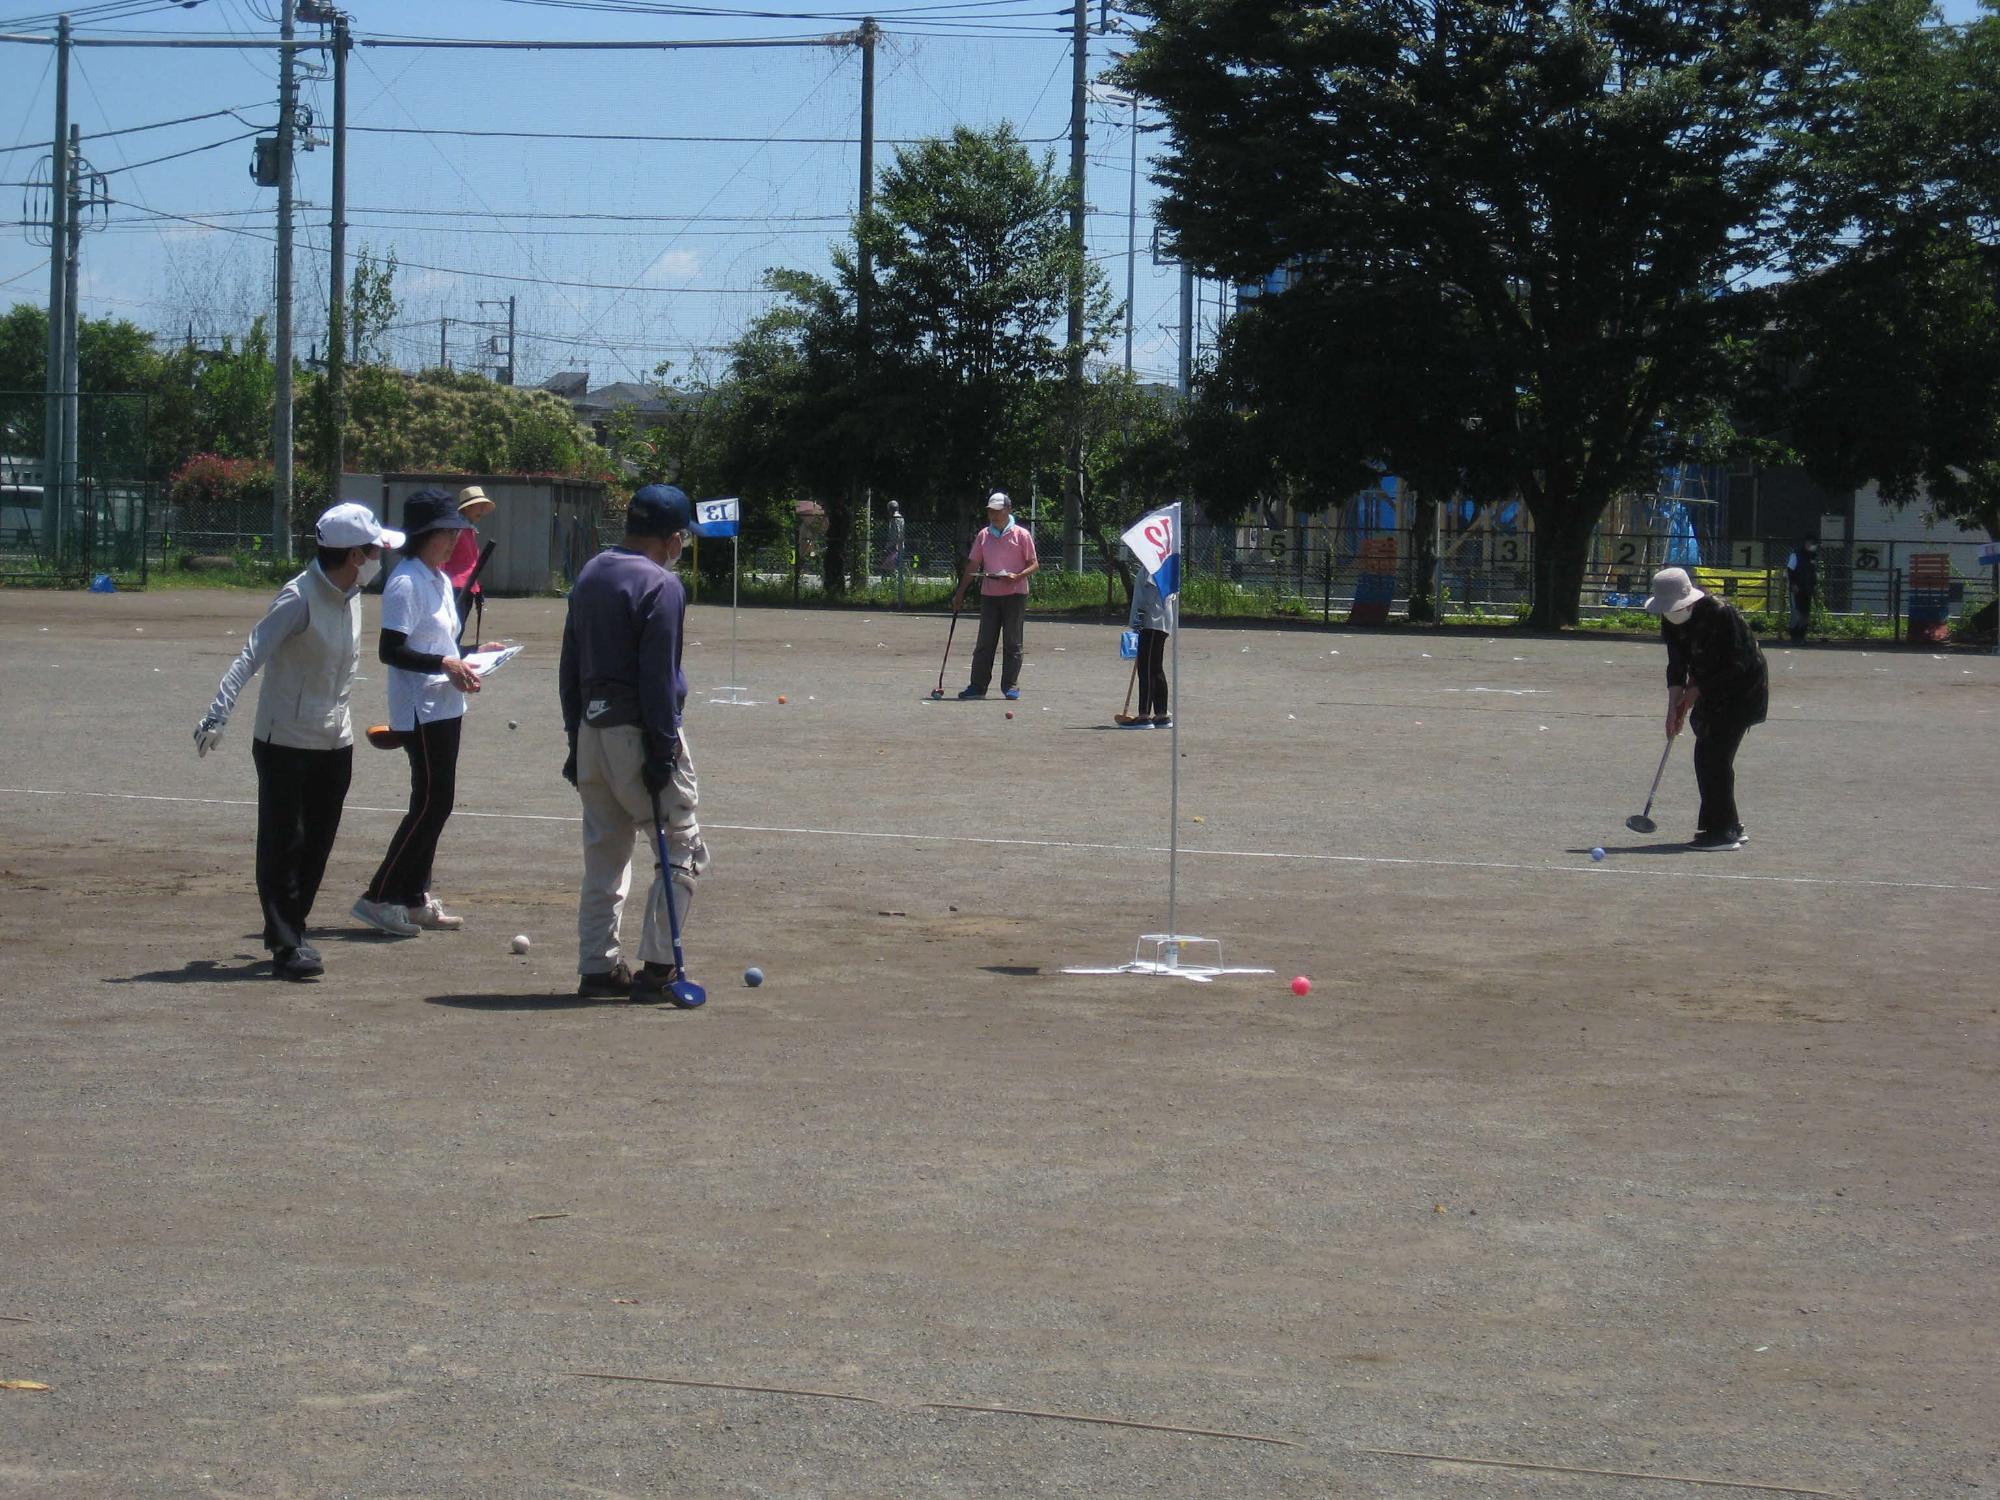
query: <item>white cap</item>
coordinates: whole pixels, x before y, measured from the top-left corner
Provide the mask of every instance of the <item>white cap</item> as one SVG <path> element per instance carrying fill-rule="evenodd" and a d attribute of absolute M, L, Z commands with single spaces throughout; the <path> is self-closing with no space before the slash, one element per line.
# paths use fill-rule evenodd
<path fill-rule="evenodd" d="M 1671 567 L 1657 572 L 1652 581 L 1652 596 L 1646 600 L 1644 607 L 1647 611 L 1661 615 L 1676 626 L 1686 621 L 1695 603 L 1706 596 L 1683 568 Z"/>
<path fill-rule="evenodd" d="M 990 494 L 986 508 L 990 510 L 1011 508 L 1011 503 L 1005 492 L 996 490 Z"/>
<path fill-rule="evenodd" d="M 315 532 L 319 544 L 331 548 L 350 548 L 375 545 L 398 549 L 406 542 L 404 533 L 383 527 L 369 507 L 359 502 L 343 502 L 328 509 L 319 519 Z"/>

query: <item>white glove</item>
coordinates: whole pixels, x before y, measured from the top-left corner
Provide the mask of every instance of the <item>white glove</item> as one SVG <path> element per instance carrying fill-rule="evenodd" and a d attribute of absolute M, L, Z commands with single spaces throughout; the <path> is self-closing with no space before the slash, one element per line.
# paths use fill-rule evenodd
<path fill-rule="evenodd" d="M 194 741 L 198 757 L 204 757 L 212 750 L 219 749 L 222 743 L 226 721 L 210 713 L 201 721 L 194 731 Z"/>

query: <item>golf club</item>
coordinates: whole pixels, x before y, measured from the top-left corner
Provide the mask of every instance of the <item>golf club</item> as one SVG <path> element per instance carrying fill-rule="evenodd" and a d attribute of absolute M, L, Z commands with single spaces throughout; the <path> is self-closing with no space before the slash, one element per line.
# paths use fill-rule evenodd
<path fill-rule="evenodd" d="M 1132 671 L 1128 679 L 1128 685 L 1123 708 L 1118 714 L 1114 715 L 1114 722 L 1120 725 L 1129 725 L 1137 721 L 1130 713 L 1130 709 L 1133 691 L 1136 683 L 1137 663 L 1136 658 L 1133 663 Z"/>
<path fill-rule="evenodd" d="M 649 791 L 653 816 L 655 841 L 668 912 L 670 931 L 677 977 L 668 988 L 675 1006 L 686 1009 L 698 1008 L 707 1002 L 705 989 L 687 978 L 678 916 L 675 902 L 672 875 L 664 823 L 662 819 L 658 791 Z"/>
<path fill-rule="evenodd" d="M 943 659 L 941 663 L 937 687 L 928 695 L 934 699 L 941 699 L 945 696 L 944 677 L 957 621 L 962 603 L 962 597 L 954 606 Z"/>
<path fill-rule="evenodd" d="M 1626 826 L 1633 831 L 1644 833 L 1657 832 L 1657 825 L 1649 816 L 1651 807 L 1658 790 L 1675 738 L 1670 736 L 1665 747 L 1642 813 L 1626 819 Z"/>

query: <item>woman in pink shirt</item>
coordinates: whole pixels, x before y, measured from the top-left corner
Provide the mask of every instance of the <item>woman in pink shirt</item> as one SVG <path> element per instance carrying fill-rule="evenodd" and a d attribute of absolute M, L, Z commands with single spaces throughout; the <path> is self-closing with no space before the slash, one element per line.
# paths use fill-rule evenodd
<path fill-rule="evenodd" d="M 1035 545 L 1029 530 L 1012 519 L 1009 497 L 997 490 L 989 498 L 987 507 L 989 522 L 973 539 L 963 577 L 951 600 L 956 613 L 974 577 L 982 577 L 980 621 L 969 685 L 957 695 L 961 699 L 984 699 L 991 681 L 995 647 L 1004 639 L 1002 690 L 1004 698 L 1015 701 L 1021 695 L 1018 683 L 1023 657 L 1025 607 L 1029 591 L 1028 579 L 1040 567 Z"/>

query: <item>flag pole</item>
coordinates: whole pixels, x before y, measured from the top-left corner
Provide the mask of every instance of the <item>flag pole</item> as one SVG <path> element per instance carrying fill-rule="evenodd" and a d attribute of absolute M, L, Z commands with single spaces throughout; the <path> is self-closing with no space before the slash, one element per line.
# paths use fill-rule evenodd
<path fill-rule="evenodd" d="M 740 536 L 732 533 L 732 602 L 731 625 L 731 659 L 730 670 L 732 701 L 740 694 L 740 686 L 737 682 L 737 616 L 740 581 Z M 741 533 L 739 520 L 737 531 Z"/>
<path fill-rule="evenodd" d="M 1170 622 L 1173 626 L 1171 684 L 1169 708 L 1170 738 L 1170 842 L 1169 893 L 1167 931 L 1174 962 L 1178 961 L 1178 931 L 1176 920 L 1178 833 L 1178 726 L 1182 708 L 1178 676 L 1179 635 L 1178 591 L 1169 606 Z"/>

